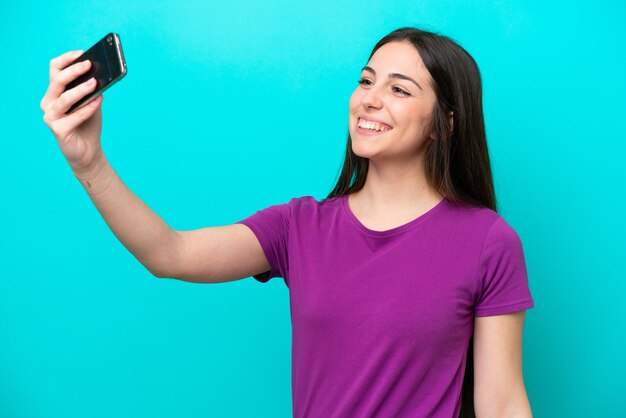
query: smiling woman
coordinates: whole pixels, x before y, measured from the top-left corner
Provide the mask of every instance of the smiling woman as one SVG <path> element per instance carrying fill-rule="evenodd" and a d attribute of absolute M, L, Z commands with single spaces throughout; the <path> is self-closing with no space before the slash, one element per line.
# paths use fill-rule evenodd
<path fill-rule="evenodd" d="M 534 306 L 529 290 L 522 245 L 517 233 L 498 215 L 483 120 L 481 80 L 477 64 L 465 50 L 449 38 L 414 28 L 400 28 L 377 42 L 349 102 L 349 125 L 345 160 L 336 186 L 321 203 L 309 196 L 292 199 L 289 203 L 271 206 L 240 221 L 255 233 L 271 267 L 253 277 L 262 282 L 281 276 L 289 287 L 292 311 L 294 416 L 468 417 L 483 416 L 532 416 L 521 369 L 521 339 L 524 311 Z"/>
<path fill-rule="evenodd" d="M 521 370 L 521 339 L 525 309 L 533 307 L 520 238 L 497 212 L 483 117 L 480 76 L 476 63 L 464 49 L 447 37 L 413 28 L 401 28 L 377 42 L 349 101 L 349 122 L 346 155 L 338 182 L 327 198 L 318 201 L 311 196 L 294 197 L 287 203 L 267 207 L 231 225 L 184 231 L 173 230 L 124 185 L 105 157 L 100 144 L 102 96 L 70 115 L 65 111 L 92 90 L 86 82 L 66 91 L 65 86 L 87 70 L 71 63 L 81 51 L 68 52 L 50 61 L 50 84 L 39 105 L 69 165 L 116 236 L 154 276 L 203 283 L 218 283 L 252 276 L 261 283 L 281 276 L 289 288 L 292 325 L 292 364 L 293 416 L 298 417 L 443 417 L 502 416 L 530 417 L 531 413 Z"/>
<path fill-rule="evenodd" d="M 484 124 L 481 77 L 478 66 L 469 53 L 449 37 L 409 27 L 394 30 L 376 44 L 362 70 L 362 77 L 350 100 L 349 130 L 344 163 L 337 184 L 327 198 L 346 195 L 354 214 L 374 225 L 406 224 L 431 214 L 444 200 L 496 214 L 496 202 Z M 497 328 L 496 321 L 479 316 L 500 314 L 504 328 L 517 329 L 517 334 L 490 341 L 501 346 L 496 355 L 483 356 L 486 338 L 477 341 L 470 335 L 463 361 L 466 368 L 457 401 L 462 403 L 453 416 L 474 417 L 476 410 L 485 415 L 504 416 L 504 410 L 509 415 L 532 416 L 524 386 L 521 365 L 521 336 L 523 319 L 504 314 L 533 307 L 520 239 L 510 226 L 506 225 L 507 230 L 499 236 L 499 245 L 510 239 L 512 248 L 499 250 L 514 252 L 516 259 L 507 259 L 512 265 L 501 288 L 503 293 L 518 291 L 516 298 L 521 302 L 487 314 L 474 308 L 475 323 L 467 326 L 483 332 Z M 394 214 L 391 202 L 401 200 L 392 196 L 408 196 L 422 194 L 423 205 L 409 214 L 395 216 L 394 220 L 381 223 L 382 213 Z M 494 374 L 491 365 L 507 353 L 516 353 L 512 360 L 502 361 L 507 367 Z M 474 364 L 474 347 L 480 347 L 479 359 L 482 363 Z M 495 222 L 489 229 L 489 233 L 475 235 L 487 237 L 495 233 Z M 449 251 L 455 247 L 446 242 L 441 251 Z M 488 239 L 480 245 L 484 257 Z M 372 121 L 383 125 L 387 129 L 378 129 Z M 488 371 L 497 378 L 487 380 Z M 453 224 L 451 216 L 446 224 Z M 391 182 L 403 183 L 398 187 Z M 481 390 L 475 394 L 474 386 Z"/>

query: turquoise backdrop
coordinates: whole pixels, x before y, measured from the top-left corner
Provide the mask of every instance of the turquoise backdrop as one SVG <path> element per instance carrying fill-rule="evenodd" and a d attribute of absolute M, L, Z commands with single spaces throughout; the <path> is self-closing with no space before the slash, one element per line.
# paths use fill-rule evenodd
<path fill-rule="evenodd" d="M 114 237 L 71 172 L 42 116 L 39 103 L 47 88 L 49 60 L 71 49 L 86 49 L 110 30 L 121 34 L 129 75 L 105 94 L 102 143 L 107 156 L 126 184 L 173 228 L 183 230 L 234 223 L 262 208 L 308 194 L 322 200 L 333 186 L 345 151 L 348 100 L 375 41 L 399 26 L 413 25 L 451 35 L 474 56 L 482 70 L 487 131 L 500 213 L 522 238 L 535 308 L 528 311 L 524 331 L 524 376 L 535 417 L 626 417 L 626 303 L 626 246 L 624 153 L 626 3 L 619 1 L 343 1 L 84 1 L 0 2 L 1 77 L 0 124 L 0 223 L 0 418 L 289 417 L 291 412 L 289 291 L 280 278 L 263 285 L 250 278 L 214 286 L 154 278 Z"/>

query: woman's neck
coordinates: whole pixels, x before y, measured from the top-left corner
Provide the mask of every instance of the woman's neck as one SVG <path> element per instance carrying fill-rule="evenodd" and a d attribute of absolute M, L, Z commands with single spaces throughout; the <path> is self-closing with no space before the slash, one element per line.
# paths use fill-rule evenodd
<path fill-rule="evenodd" d="M 348 197 L 348 205 L 353 213 L 363 225 L 374 230 L 387 230 L 406 223 L 422 215 L 437 205 L 444 198 L 429 187 L 422 172 L 415 169 L 401 171 L 396 168 L 395 173 L 388 170 L 383 173 L 370 165 L 368 169 L 368 174 L 363 188 Z"/>
<path fill-rule="evenodd" d="M 370 161 L 366 180 L 363 188 L 353 194 L 352 201 L 360 203 L 363 207 L 376 213 L 408 213 L 421 210 L 422 208 L 435 206 L 443 197 L 429 186 L 422 166 L 418 164 L 388 166 L 383 169 Z"/>

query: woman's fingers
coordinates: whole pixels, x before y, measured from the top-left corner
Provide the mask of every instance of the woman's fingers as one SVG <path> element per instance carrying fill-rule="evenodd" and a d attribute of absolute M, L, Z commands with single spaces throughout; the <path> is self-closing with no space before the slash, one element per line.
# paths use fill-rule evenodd
<path fill-rule="evenodd" d="M 56 74 L 65 68 L 73 61 L 79 57 L 85 51 L 79 50 L 73 50 L 75 51 L 70 51 L 52 59 L 50 62 L 50 82 Z"/>
<path fill-rule="evenodd" d="M 73 88 L 64 92 L 45 110 L 44 121 L 48 124 L 67 115 L 65 114 L 71 106 L 83 97 L 95 90 L 97 84 L 95 79 L 91 78 L 85 82 L 80 84 Z"/>
<path fill-rule="evenodd" d="M 57 120 L 52 126 L 54 134 L 60 139 L 65 140 L 69 135 L 72 132 L 80 125 L 87 120 L 99 109 L 103 99 L 103 95 L 100 95 L 86 105 L 68 115 L 63 118 Z"/>
<path fill-rule="evenodd" d="M 50 105 L 65 91 L 67 84 L 75 79 L 82 74 L 88 71 L 91 66 L 91 62 L 88 60 L 74 64 L 66 68 L 60 69 L 57 68 L 52 76 L 52 65 L 61 65 L 58 63 L 62 63 L 65 61 L 60 61 L 55 64 L 51 62 L 51 79 L 47 91 L 40 103 L 41 110 L 45 112 Z"/>

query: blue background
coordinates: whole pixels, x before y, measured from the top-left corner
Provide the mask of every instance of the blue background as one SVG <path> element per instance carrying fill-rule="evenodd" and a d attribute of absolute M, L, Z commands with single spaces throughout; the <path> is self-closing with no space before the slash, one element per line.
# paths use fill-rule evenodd
<path fill-rule="evenodd" d="M 524 331 L 524 370 L 526 386 L 535 417 L 626 417 L 625 302 L 624 144 L 626 7 L 624 1 L 502 1 L 306 1 L 159 2 L 114 1 L 0 2 L 1 75 L 0 188 L 2 192 L 0 250 L 0 417 L 289 417 L 291 412 L 289 291 L 280 278 L 264 284 L 248 279 L 213 286 L 154 278 L 114 237 L 71 172 L 43 118 L 39 103 L 47 88 L 49 60 L 71 49 L 86 49 L 111 30 L 121 34 L 129 75 L 104 95 L 102 143 L 107 156 L 125 183 L 173 228 L 183 230 L 234 223 L 260 209 L 306 194 L 323 199 L 333 186 L 342 161 L 347 129 L 348 100 L 375 41 L 399 26 L 413 25 L 451 35 L 475 57 L 482 71 L 487 132 L 501 214 L 522 238 L 535 308 L 528 311 Z"/>

